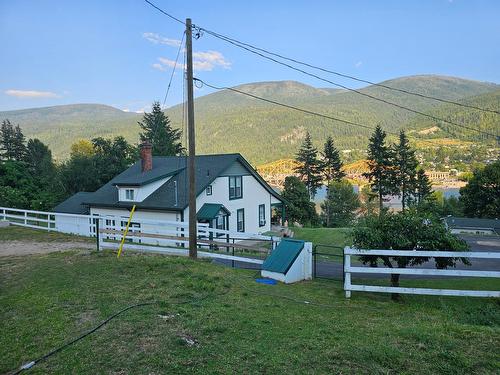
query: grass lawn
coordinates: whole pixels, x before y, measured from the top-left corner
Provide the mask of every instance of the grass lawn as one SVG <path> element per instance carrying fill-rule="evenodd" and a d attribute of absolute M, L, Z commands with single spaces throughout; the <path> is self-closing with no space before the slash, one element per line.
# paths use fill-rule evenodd
<path fill-rule="evenodd" d="M 54 253 L 46 255 L 0 258 L 0 373 L 4 373 L 44 354 L 94 326 L 115 312 L 129 305 L 146 301 L 158 301 L 158 304 L 130 310 L 110 322 L 100 330 L 35 366 L 30 373 L 127 374 L 227 373 L 360 374 L 414 373 L 425 374 L 492 374 L 500 372 L 500 305 L 498 300 L 444 297 L 406 296 L 398 303 L 393 303 L 388 295 L 353 293 L 351 300 L 345 300 L 340 282 L 316 281 L 287 285 L 268 286 L 255 283 L 253 272 L 222 267 L 203 261 L 191 261 L 185 258 L 134 254 L 126 252 L 119 261 L 113 253 Z M 485 287 L 482 279 L 467 280 L 474 287 Z"/>
<path fill-rule="evenodd" d="M 352 232 L 352 228 L 301 228 L 295 227 L 290 229 L 295 233 L 294 238 L 312 242 L 316 244 L 330 245 L 342 247 L 349 245 L 351 245 L 351 241 L 350 234 Z"/>
<path fill-rule="evenodd" d="M 95 239 L 86 237 L 55 232 L 48 232 L 44 230 L 27 228 L 26 227 L 14 226 L 0 227 L 0 241 L 9 241 L 20 240 L 35 241 L 52 242 L 56 241 L 87 242 L 95 242 Z"/>

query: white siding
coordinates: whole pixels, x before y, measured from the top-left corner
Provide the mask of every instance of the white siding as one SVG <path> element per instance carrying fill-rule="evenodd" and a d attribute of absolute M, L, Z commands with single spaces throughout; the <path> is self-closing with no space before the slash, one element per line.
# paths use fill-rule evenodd
<path fill-rule="evenodd" d="M 220 177 L 216 178 L 212 184 L 212 195 L 207 196 L 205 190 L 197 197 L 197 210 L 199 210 L 204 203 L 218 203 L 222 204 L 229 210 L 231 214 L 229 218 L 229 230 L 237 231 L 237 215 L 236 213 L 238 209 L 244 209 L 245 223 L 245 232 L 258 234 L 266 232 L 270 230 L 271 214 L 271 202 L 275 203 L 280 202 L 275 198 L 251 175 L 242 176 L 243 196 L 241 199 L 229 200 L 229 181 L 227 176 Z M 265 204 L 265 215 L 266 225 L 259 227 L 258 205 Z M 188 208 L 185 211 L 185 220 L 188 221 Z"/>
<path fill-rule="evenodd" d="M 145 199 L 159 188 L 172 177 L 167 177 L 143 186 L 138 187 L 134 186 L 126 187 L 128 186 L 120 186 L 119 191 L 119 201 L 128 201 L 126 198 L 125 191 L 128 189 L 134 189 L 134 202 L 141 202 L 145 200 Z"/>

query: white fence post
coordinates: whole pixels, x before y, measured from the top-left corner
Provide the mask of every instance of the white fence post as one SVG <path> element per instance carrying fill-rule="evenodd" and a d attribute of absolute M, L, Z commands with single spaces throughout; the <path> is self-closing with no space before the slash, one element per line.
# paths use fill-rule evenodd
<path fill-rule="evenodd" d="M 344 287 L 346 299 L 351 297 L 351 275 L 350 270 L 351 260 L 351 256 L 346 252 L 350 248 L 346 246 L 344 249 Z"/>

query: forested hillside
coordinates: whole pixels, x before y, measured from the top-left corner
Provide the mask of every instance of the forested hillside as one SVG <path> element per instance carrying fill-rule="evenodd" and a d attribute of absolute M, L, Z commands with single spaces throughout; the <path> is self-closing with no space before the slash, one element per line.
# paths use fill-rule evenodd
<path fill-rule="evenodd" d="M 310 132 L 315 143 L 320 146 L 328 135 L 332 135 L 339 149 L 365 148 L 370 130 L 272 105 L 229 91 L 222 91 L 197 98 L 195 104 L 198 153 L 240 152 L 255 164 L 293 156 L 306 131 Z M 356 93 L 330 88 L 316 88 L 294 81 L 252 83 L 238 86 L 239 90 L 313 111 L 374 127 L 379 123 L 387 132 L 396 132 L 402 129 L 409 130 L 415 138 L 451 136 L 443 132 L 447 127 L 412 113 L 362 96 Z M 142 116 L 102 105 L 82 104 L 4 112 L 0 112 L 0 119 L 9 118 L 12 123 L 20 124 L 25 134 L 30 137 L 38 137 L 49 145 L 58 159 L 65 158 L 72 143 L 77 139 L 104 136 L 122 135 L 131 142 L 137 142 L 139 128 L 136 123 Z M 500 85 L 456 78 L 427 75 L 398 78 L 382 83 L 385 85 L 451 100 L 469 102 L 485 107 L 499 109 Z M 404 94 L 376 86 L 368 86 L 361 91 L 380 98 L 471 126 L 498 132 L 500 127 L 497 116 Z M 180 127 L 182 122 L 182 106 L 178 105 L 166 110 L 174 126 Z M 471 139 L 471 133 L 449 128 L 453 136 L 467 139 Z M 437 130 L 425 131 L 438 126 Z"/>

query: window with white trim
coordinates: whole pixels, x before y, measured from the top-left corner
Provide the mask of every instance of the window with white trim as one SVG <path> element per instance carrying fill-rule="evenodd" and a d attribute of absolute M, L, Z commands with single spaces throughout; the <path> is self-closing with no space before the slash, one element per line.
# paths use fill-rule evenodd
<path fill-rule="evenodd" d="M 242 198 L 242 176 L 230 176 L 229 179 L 229 199 L 237 199 Z"/>
<path fill-rule="evenodd" d="M 134 191 L 135 193 L 134 189 L 125 189 L 125 199 L 128 200 L 133 201 L 134 199 Z"/>
<path fill-rule="evenodd" d="M 208 185 L 206 189 L 206 194 L 207 196 L 212 195 L 212 185 Z"/>
<path fill-rule="evenodd" d="M 244 213 L 244 209 L 238 209 L 237 212 L 237 231 L 240 232 L 244 232 L 245 230 L 245 222 Z"/>
<path fill-rule="evenodd" d="M 265 226 L 266 225 L 265 212 L 265 204 L 262 204 L 258 206 L 258 211 L 259 227 Z"/>

